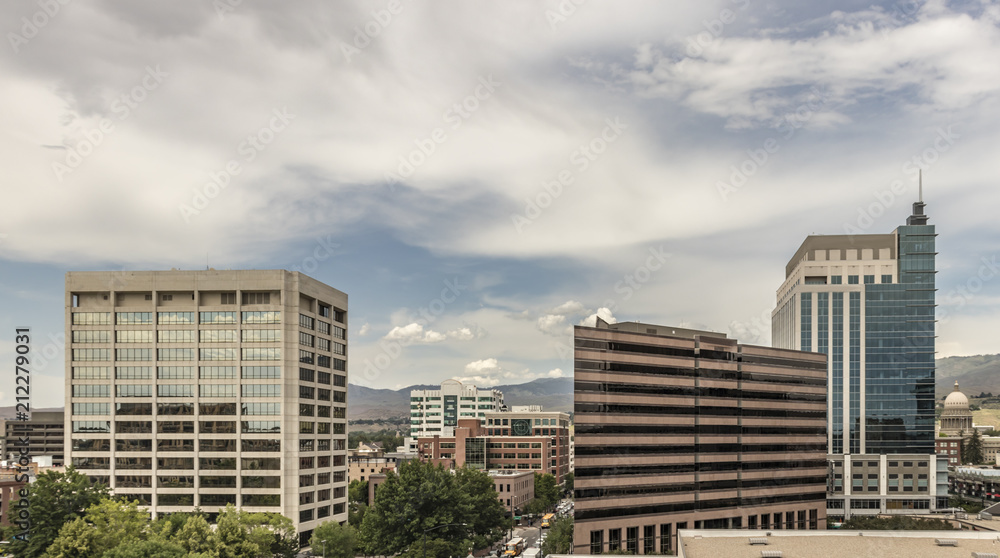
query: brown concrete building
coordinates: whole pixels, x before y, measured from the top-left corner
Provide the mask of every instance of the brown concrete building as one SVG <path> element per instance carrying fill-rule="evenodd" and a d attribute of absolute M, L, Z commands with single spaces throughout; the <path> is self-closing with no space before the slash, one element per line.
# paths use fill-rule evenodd
<path fill-rule="evenodd" d="M 597 554 L 616 550 L 646 554 L 665 554 L 677 549 L 676 530 L 685 528 L 826 529 L 826 358 L 823 354 L 741 345 L 722 334 L 630 322 L 610 325 L 598 318 L 597 327 L 575 327 L 575 511 L 574 554 Z"/>
<path fill-rule="evenodd" d="M 499 500 L 506 510 L 515 514 L 524 510 L 524 506 L 534 498 L 534 473 L 529 471 L 521 472 L 509 471 L 489 471 L 488 473 L 493 480 Z"/>
<path fill-rule="evenodd" d="M 961 455 L 963 438 L 955 437 L 942 437 L 938 436 L 935 440 L 937 458 L 947 460 L 949 468 L 963 464 Z"/>
<path fill-rule="evenodd" d="M 548 473 L 556 477 L 558 483 L 562 483 L 569 470 L 569 414 L 560 412 L 546 412 L 535 409 L 507 412 L 487 412 L 481 423 L 479 419 L 459 419 L 452 438 L 436 436 L 417 438 L 417 451 L 420 458 L 452 468 L 461 467 L 467 464 L 483 470 L 506 470 Z"/>
<path fill-rule="evenodd" d="M 347 294 L 299 273 L 280 270 L 71 272 L 66 275 L 66 461 L 85 474 L 110 485 L 113 494 L 140 501 L 154 516 L 199 508 L 211 517 L 228 504 L 252 511 L 280 513 L 292 520 L 304 544 L 320 522 L 347 520 Z"/>
<path fill-rule="evenodd" d="M 52 466 L 64 466 L 65 434 L 65 426 L 64 413 L 60 411 L 33 411 L 31 415 L 31 420 L 25 421 L 10 419 L 0 419 L 0 432 L 4 433 L 0 441 L 0 454 L 4 460 L 10 461 L 16 459 L 21 449 L 18 440 L 23 438 L 28 440 L 28 446 L 29 456 L 33 458 L 37 457 L 48 456 L 52 457 Z"/>

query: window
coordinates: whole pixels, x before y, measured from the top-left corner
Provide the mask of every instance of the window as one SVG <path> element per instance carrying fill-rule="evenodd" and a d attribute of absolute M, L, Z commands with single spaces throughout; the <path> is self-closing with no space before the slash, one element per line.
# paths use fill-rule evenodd
<path fill-rule="evenodd" d="M 236 415 L 236 403 L 199 403 L 199 414 L 204 416 L 205 415 L 219 416 Z"/>
<path fill-rule="evenodd" d="M 316 345 L 319 350 L 329 352 L 331 348 L 331 341 L 324 338 L 320 337 L 316 339 Z"/>
<path fill-rule="evenodd" d="M 152 350 L 147 348 L 141 349 L 135 348 L 137 349 L 116 349 L 115 353 L 116 355 L 116 360 L 121 361 L 148 361 L 152 360 Z"/>
<path fill-rule="evenodd" d="M 323 317 L 330 317 L 330 310 L 331 310 L 330 306 L 322 304 L 319 304 L 319 315 Z"/>
<path fill-rule="evenodd" d="M 299 349 L 299 362 L 309 364 L 314 364 L 314 353 Z"/>
<path fill-rule="evenodd" d="M 242 421 L 242 433 L 280 433 L 280 421 Z"/>
<path fill-rule="evenodd" d="M 241 469 L 246 470 L 280 470 L 281 458 L 243 458 L 242 460 Z"/>
<path fill-rule="evenodd" d="M 281 340 L 280 330 L 274 329 L 244 329 L 242 332 L 242 341 L 246 343 L 273 342 L 280 342 Z"/>
<path fill-rule="evenodd" d="M 72 421 L 72 433 L 110 433 L 111 429 L 110 421 Z"/>
<path fill-rule="evenodd" d="M 187 325 L 194 324 L 194 312 L 157 312 L 157 323 L 161 325 Z"/>
<path fill-rule="evenodd" d="M 317 355 L 317 366 L 326 368 L 330 368 L 331 362 L 331 357 L 324 355 Z"/>
<path fill-rule="evenodd" d="M 111 325 L 110 313 L 104 312 L 78 312 L 72 314 L 72 325 Z"/>
<path fill-rule="evenodd" d="M 161 384 L 157 386 L 157 393 L 158 397 L 194 397 L 193 385 L 189 384 Z"/>
<path fill-rule="evenodd" d="M 72 441 L 72 447 L 73 451 L 96 451 L 94 452 L 100 451 L 105 452 L 110 451 L 110 440 L 106 439 L 82 439 L 74 438 Z"/>
<path fill-rule="evenodd" d="M 166 349 L 157 349 L 157 360 L 162 361 L 183 361 L 194 360 L 194 349 L 188 348 L 170 348 Z M 141 360 L 149 360 L 147 359 L 138 359 Z"/>
<path fill-rule="evenodd" d="M 270 347 L 266 348 L 242 348 L 242 360 L 247 361 L 274 361 L 281 360 L 281 349 L 276 347 Z"/>
<path fill-rule="evenodd" d="M 891 284 L 892 282 L 893 276 L 890 274 L 883 274 L 881 277 L 881 283 L 886 284 Z"/>
<path fill-rule="evenodd" d="M 199 348 L 199 360 L 206 361 L 227 361 L 236 360 L 237 358 L 236 348 Z"/>
<path fill-rule="evenodd" d="M 195 341 L 194 330 L 157 330 L 157 341 L 161 343 L 191 343 Z"/>
<path fill-rule="evenodd" d="M 194 451 L 194 439 L 162 439 L 157 441 L 157 452 L 189 452 Z"/>
<path fill-rule="evenodd" d="M 220 304 L 225 305 L 236 304 L 236 292 L 231 293 L 220 293 Z"/>
<path fill-rule="evenodd" d="M 312 370 L 304 368 L 299 368 L 300 376 L 300 381 L 314 382 L 315 372 Z"/>
<path fill-rule="evenodd" d="M 241 441 L 242 443 L 242 452 L 281 452 L 280 448 L 281 444 L 280 440 L 264 439 L 259 439 L 247 440 L 245 439 Z"/>
<path fill-rule="evenodd" d="M 864 284 L 874 284 L 875 282 L 875 276 L 873 275 L 864 275 L 863 280 Z M 803 521 L 804 523 L 804 519 L 803 517 Z"/>
<path fill-rule="evenodd" d="M 346 339 L 346 331 L 343 327 L 335 326 L 333 328 L 333 337 L 339 339 Z"/>
<path fill-rule="evenodd" d="M 317 329 L 320 333 L 328 335 L 330 334 L 330 330 L 331 324 L 321 321 L 317 321 Z"/>
<path fill-rule="evenodd" d="M 281 384 L 242 384 L 242 397 L 281 397 Z"/>
<path fill-rule="evenodd" d="M 331 391 L 326 389 L 318 389 L 317 395 L 317 399 L 324 401 L 330 401 L 331 399 L 330 397 Z"/>
<path fill-rule="evenodd" d="M 152 386 L 148 384 L 126 384 L 124 385 L 116 385 L 116 397 L 152 397 Z"/>
<path fill-rule="evenodd" d="M 157 367 L 157 375 L 158 379 L 194 379 L 194 367 L 190 366 L 165 366 L 163 367 Z"/>
<path fill-rule="evenodd" d="M 237 376 L 237 367 L 233 366 L 203 366 L 199 368 L 199 377 L 202 379 L 235 379 Z"/>
<path fill-rule="evenodd" d="M 317 411 L 317 417 L 324 418 L 330 418 L 330 406 L 318 406 Z"/>
<path fill-rule="evenodd" d="M 270 293 L 264 292 L 243 292 L 241 300 L 243 305 L 256 304 L 270 304 Z"/>
<path fill-rule="evenodd" d="M 72 349 L 72 361 L 107 361 L 111 360 L 110 355 L 110 349 Z"/>
<path fill-rule="evenodd" d="M 157 414 L 167 416 L 194 415 L 194 405 L 190 403 L 157 403 Z M 202 414 L 206 414 L 204 410 L 201 410 Z"/>
<path fill-rule="evenodd" d="M 203 384 L 199 386 L 199 397 L 237 397 L 236 385 L 232 384 Z"/>
<path fill-rule="evenodd" d="M 116 312 L 116 325 L 148 325 L 152 324 L 152 312 Z"/>
<path fill-rule="evenodd" d="M 242 497 L 242 505 L 248 507 L 275 507 L 280 506 L 280 494 L 244 494 Z M 262 478 L 273 478 L 277 479 L 279 477 L 259 477 Z M 244 477 L 245 479 L 249 477 Z"/>
<path fill-rule="evenodd" d="M 276 324 L 280 323 L 280 311 L 262 311 L 246 312 L 242 312 L 242 323 L 247 324 Z"/>
<path fill-rule="evenodd" d="M 304 314 L 300 314 L 299 322 L 299 326 L 310 330 L 314 329 L 314 318 L 311 317 Z"/>
<path fill-rule="evenodd" d="M 73 379 L 110 379 L 110 367 L 72 367 L 72 375 Z"/>
<path fill-rule="evenodd" d="M 217 457 L 215 458 L 199 458 L 199 468 L 203 470 L 236 470 L 236 459 L 231 457 Z"/>
<path fill-rule="evenodd" d="M 152 378 L 152 368 L 148 366 L 127 366 L 123 367 L 115 367 L 116 379 L 124 379 L 147 380 Z"/>
<path fill-rule="evenodd" d="M 275 402 L 273 403 L 242 403 L 242 415 L 281 415 L 281 403 Z"/>
<path fill-rule="evenodd" d="M 331 385 L 331 374 L 326 372 L 319 371 L 317 375 L 317 382 L 322 384 Z"/>
<path fill-rule="evenodd" d="M 333 363 L 332 369 L 339 371 L 346 371 L 346 360 L 334 358 Z"/>
<path fill-rule="evenodd" d="M 280 379 L 281 375 L 279 366 L 244 366 L 242 369 L 242 379 Z"/>
<path fill-rule="evenodd" d="M 158 476 L 157 483 L 159 488 L 194 488 L 194 476 Z"/>
<path fill-rule="evenodd" d="M 334 342 L 332 348 L 332 353 L 340 355 L 346 355 L 346 345 L 339 343 Z"/>
<path fill-rule="evenodd" d="M 859 282 L 859 276 L 855 275 L 849 275 L 848 278 L 848 284 L 858 284 Z"/>
<path fill-rule="evenodd" d="M 199 330 L 199 341 L 202 343 L 233 343 L 237 341 L 237 334 L 236 330 L 218 329 L 211 329 L 207 330 Z"/>
<path fill-rule="evenodd" d="M 235 505 L 236 501 L 236 494 L 200 494 L 200 505 L 205 506 L 225 506 L 230 504 Z M 231 477 L 235 480 L 235 477 Z"/>
<path fill-rule="evenodd" d="M 346 311 L 334 308 L 334 320 L 341 323 L 346 323 Z"/>
<path fill-rule="evenodd" d="M 201 324 L 236 324 L 236 311 L 228 311 L 214 312 L 208 311 L 210 312 L 200 312 L 199 320 Z"/>
<path fill-rule="evenodd" d="M 833 275 L 835 276 L 831 276 L 831 284 L 842 284 L 842 276 L 838 275 Z"/>
<path fill-rule="evenodd" d="M 72 403 L 72 415 L 110 415 L 110 403 Z"/>
<path fill-rule="evenodd" d="M 157 458 L 157 468 L 161 470 L 173 470 L 194 469 L 194 458 L 190 457 L 171 457 L 167 458 Z"/>
<path fill-rule="evenodd" d="M 311 347 L 315 346 L 315 339 L 314 335 L 303 332 L 299 332 L 299 344 L 304 346 Z"/>
<path fill-rule="evenodd" d="M 72 343 L 106 343 L 110 342 L 110 331 L 104 330 L 81 331 L 77 330 L 72 332 Z M 151 332 L 146 331 L 145 333 L 151 334 Z M 126 332 L 117 332 L 120 333 L 128 333 Z"/>
<path fill-rule="evenodd" d="M 182 434 L 194 434 L 194 425 L 193 421 L 159 421 L 157 424 L 157 433 Z"/>
<path fill-rule="evenodd" d="M 236 425 L 235 421 L 201 421 L 200 423 L 199 432 L 203 434 L 207 433 L 216 434 L 236 434 Z"/>
<path fill-rule="evenodd" d="M 299 405 L 299 416 L 305 416 L 310 417 L 314 416 L 315 412 L 315 406 L 311 404 L 303 404 L 305 403 Z"/>
<path fill-rule="evenodd" d="M 163 506 L 192 506 L 194 503 L 194 494 L 158 494 L 157 497 L 158 505 Z"/>
<path fill-rule="evenodd" d="M 199 439 L 199 451 L 206 452 L 235 452 L 237 440 L 233 439 Z"/>
<path fill-rule="evenodd" d="M 299 397 L 306 399 L 315 399 L 315 389 L 311 387 L 305 386 L 299 386 Z"/>

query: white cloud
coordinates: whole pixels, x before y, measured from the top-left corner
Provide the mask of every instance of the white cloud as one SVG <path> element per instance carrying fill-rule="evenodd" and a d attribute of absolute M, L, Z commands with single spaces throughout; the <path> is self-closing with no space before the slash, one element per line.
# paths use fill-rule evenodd
<path fill-rule="evenodd" d="M 570 300 L 548 311 L 549 314 L 564 315 L 573 315 L 586 313 L 586 308 L 580 301 Z"/>
<path fill-rule="evenodd" d="M 560 378 L 565 377 L 565 374 L 561 368 L 551 369 L 547 374 L 546 377 L 553 378 Z"/>
<path fill-rule="evenodd" d="M 474 331 L 473 327 L 466 326 L 452 330 L 445 333 L 429 329 L 425 330 L 423 325 L 415 321 L 407 325 L 394 327 L 383 339 L 399 341 L 404 344 L 413 344 L 417 343 L 428 344 L 440 343 L 450 339 L 461 341 L 470 341 L 486 334 L 477 326 Z"/>
<path fill-rule="evenodd" d="M 360 336 L 364 336 L 368 334 L 370 330 L 370 326 L 369 323 L 364 323 L 361 327 L 358 332 L 359 337 Z"/>
<path fill-rule="evenodd" d="M 609 323 L 617 323 L 617 319 L 612 314 L 611 310 L 602 306 L 593 314 L 583 319 L 579 324 L 580 326 L 595 327 L 596 325 L 596 318 L 599 317 L 603 320 Z"/>
<path fill-rule="evenodd" d="M 465 372 L 468 374 L 487 374 L 500 372 L 501 368 L 496 358 L 489 358 L 471 362 L 465 365 Z"/>
<path fill-rule="evenodd" d="M 537 319 L 536 326 L 538 330 L 548 335 L 561 336 L 571 332 L 572 328 L 567 325 L 566 316 L 562 315 L 548 314 Z"/>

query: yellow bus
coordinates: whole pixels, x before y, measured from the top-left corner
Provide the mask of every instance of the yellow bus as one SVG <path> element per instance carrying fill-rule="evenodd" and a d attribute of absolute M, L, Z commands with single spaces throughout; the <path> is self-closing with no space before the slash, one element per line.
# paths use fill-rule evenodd
<path fill-rule="evenodd" d="M 555 516 L 555 514 L 551 513 L 544 515 L 542 519 L 541 528 L 548 528 L 550 527 L 550 523 L 553 519 Z"/>

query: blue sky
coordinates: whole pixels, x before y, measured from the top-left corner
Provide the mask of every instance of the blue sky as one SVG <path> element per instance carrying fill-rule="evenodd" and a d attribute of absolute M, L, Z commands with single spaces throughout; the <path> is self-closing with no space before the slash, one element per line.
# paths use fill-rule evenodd
<path fill-rule="evenodd" d="M 572 375 L 571 326 L 603 317 L 713 329 L 751 343 L 770 344 L 769 316 L 787 261 L 807 234 L 884 233 L 903 223 L 916 196 L 916 170 L 923 169 L 927 213 L 938 228 L 939 356 L 996 353 L 999 303 L 996 153 L 1000 140 L 1000 7 L 994 2 L 811 2 L 736 0 L 700 2 L 395 2 L 270 4 L 261 2 L 139 3 L 115 0 L 44 7 L 31 2 L 0 6 L 7 44 L 0 48 L 0 161 L 5 172 L 0 219 L 0 333 L 0 359 L 13 362 L 13 328 L 30 325 L 36 338 L 35 405 L 62 405 L 63 275 L 71 269 L 299 269 L 350 294 L 350 381 L 389 389 L 455 377 L 490 385 Z M 13 384 L 0 386 L 0 405 L 13 402 Z"/>

